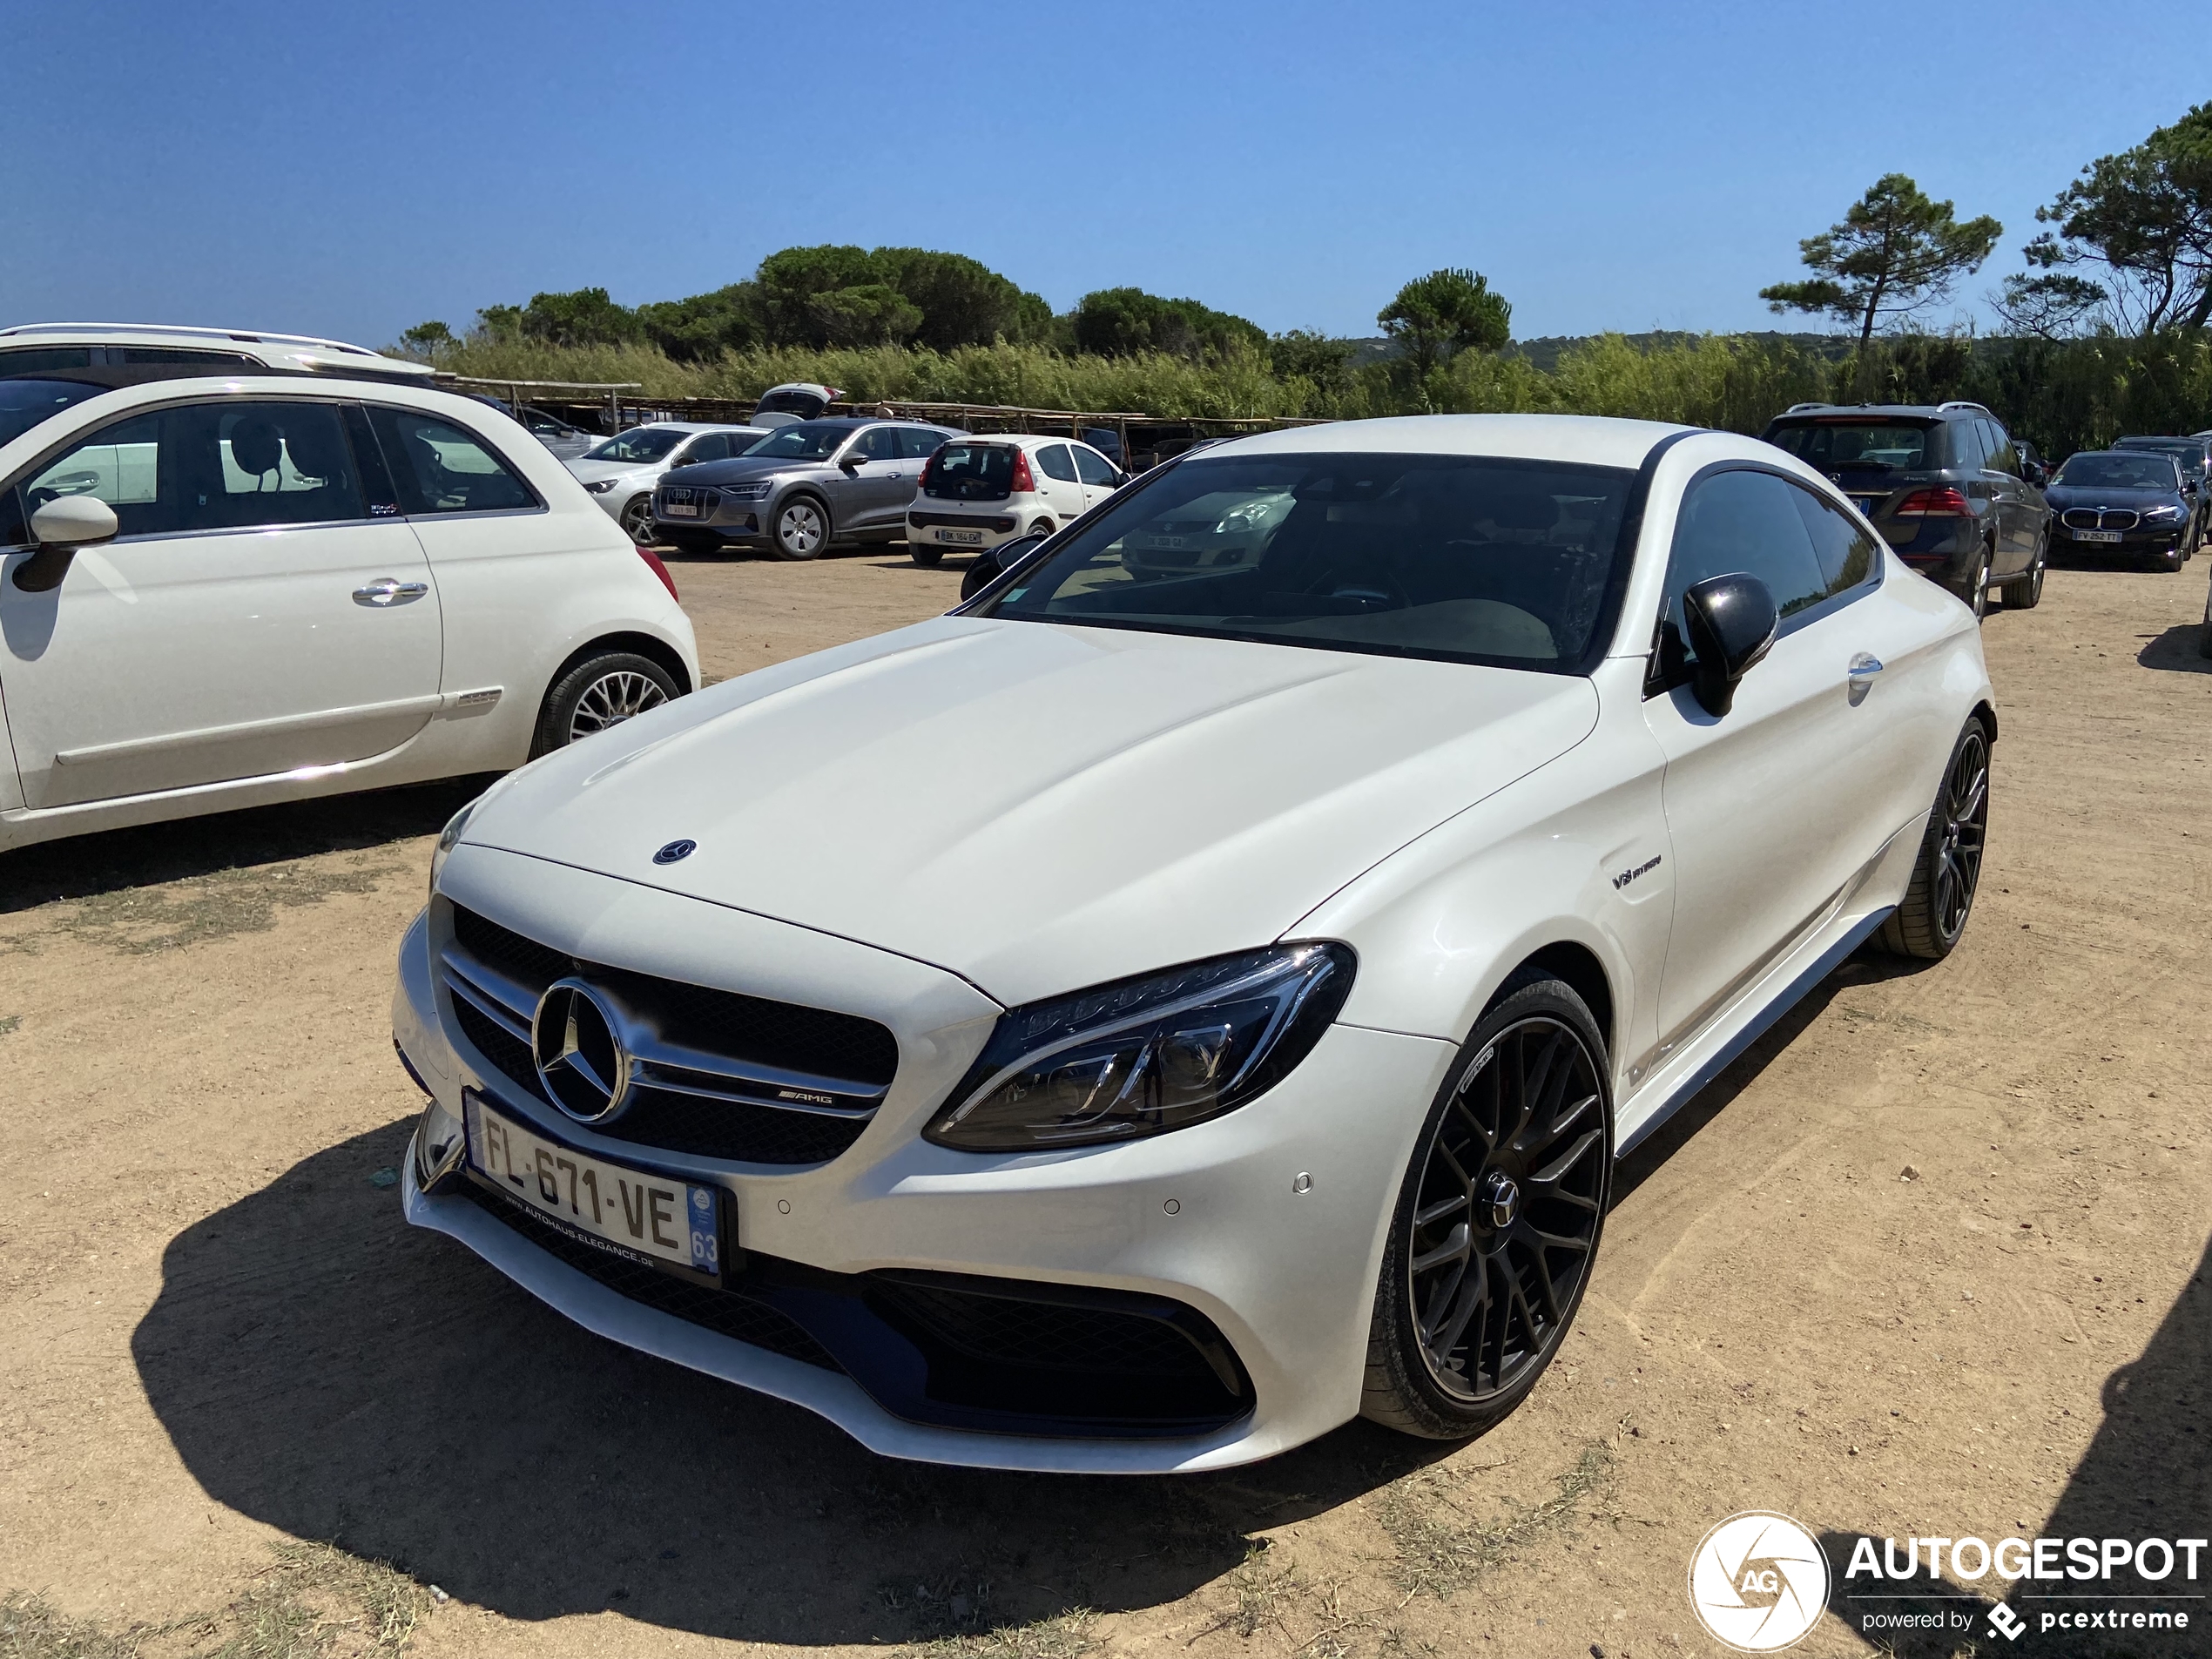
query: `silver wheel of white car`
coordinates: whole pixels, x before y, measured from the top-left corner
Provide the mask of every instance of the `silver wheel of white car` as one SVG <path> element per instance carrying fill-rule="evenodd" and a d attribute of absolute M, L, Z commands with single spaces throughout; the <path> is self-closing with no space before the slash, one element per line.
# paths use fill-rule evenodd
<path fill-rule="evenodd" d="M 531 752 L 535 757 L 620 724 L 674 698 L 680 691 L 666 669 L 647 658 L 630 652 L 609 652 L 587 658 L 567 672 L 549 692 Z"/>
<path fill-rule="evenodd" d="M 827 520 L 819 502 L 810 497 L 799 496 L 786 503 L 775 518 L 772 541 L 778 555 L 788 559 L 803 560 L 815 558 L 828 538 Z"/>
<path fill-rule="evenodd" d="M 624 507 L 619 516 L 620 526 L 635 543 L 641 546 L 653 545 L 657 539 L 651 511 L 651 496 L 648 494 L 640 494 Z"/>

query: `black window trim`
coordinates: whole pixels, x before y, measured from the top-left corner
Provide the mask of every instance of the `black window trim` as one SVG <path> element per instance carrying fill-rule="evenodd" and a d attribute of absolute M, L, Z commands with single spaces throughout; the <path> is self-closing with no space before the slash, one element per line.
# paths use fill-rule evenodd
<path fill-rule="evenodd" d="M 1784 469 L 1750 458 L 1730 458 L 1710 463 L 1696 471 L 1683 484 L 1677 502 L 1676 529 L 1680 532 L 1680 503 L 1709 476 L 1728 471 L 1760 471 L 1801 489 L 1836 509 L 1866 531 L 1878 555 L 1887 555 L 1887 543 L 1849 501 Z M 1666 621 L 1667 598 L 1666 582 L 1676 545 L 1670 536 L 1661 577 L 1660 601 L 1652 625 L 1643 696 L 1646 702 L 1691 683 L 1695 673 L 1688 663 L 1665 664 L 1662 637 Z M 1868 577 L 1859 583 L 1779 619 L 1776 633 L 1776 643 L 1878 590 L 1886 578 L 1886 556 L 1877 556 Z"/>
<path fill-rule="evenodd" d="M 0 484 L 0 496 L 10 494 L 103 428 L 175 409 L 211 405 L 233 400 L 253 402 L 293 401 L 317 404 L 337 412 L 350 450 L 355 435 L 342 415 L 346 406 L 359 403 L 358 399 L 303 388 L 279 393 L 241 391 L 172 396 L 115 413 L 111 419 L 97 421 L 49 448 Z M 199 529 L 119 534 L 98 546 L 132 545 L 157 541 L 183 541 L 236 535 L 266 535 L 278 531 L 310 530 L 399 522 L 405 516 L 367 514 L 358 517 L 278 522 L 256 525 L 223 526 Z M 371 492 L 361 456 L 354 455 L 355 463 L 365 505 Z M 0 544 L 0 554 L 30 550 L 30 544 Z"/>
<path fill-rule="evenodd" d="M 550 509 L 542 493 L 508 453 L 464 421 L 447 414 L 372 398 L 351 399 L 365 410 L 385 409 L 435 420 L 458 429 L 492 455 L 534 501 L 535 506 L 410 515 L 403 509 L 396 517 L 409 522 L 437 523 L 461 522 L 549 513 Z M 382 440 L 372 420 L 369 429 L 376 440 L 385 472 L 395 485 L 399 475 L 388 455 L 381 451 Z M 373 522 L 389 522 L 388 516 Z"/>

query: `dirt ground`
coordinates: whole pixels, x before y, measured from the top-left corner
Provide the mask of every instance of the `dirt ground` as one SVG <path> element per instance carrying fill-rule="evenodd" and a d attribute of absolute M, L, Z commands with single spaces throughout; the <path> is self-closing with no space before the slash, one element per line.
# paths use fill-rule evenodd
<path fill-rule="evenodd" d="M 1520 1413 L 1471 1445 L 1424 1447 L 1359 1423 L 1269 1464 L 1199 1479 L 1123 1480 L 979 1474 L 879 1460 L 813 1416 L 604 1344 L 547 1311 L 448 1239 L 405 1228 L 389 1182 L 417 1103 L 388 1040 L 393 948 L 421 902 L 430 837 L 469 787 L 425 788 L 110 835 L 0 857 L 0 1656 L 415 1652 L 428 1659 L 933 1647 L 994 1659 L 1115 1654 L 1654 1656 L 1721 1651 L 1692 1617 L 1684 1578 L 1700 1536 L 1733 1510 L 1779 1509 L 1823 1533 L 1839 1570 L 1858 1536 L 2206 1535 L 2212 1521 L 2212 1202 L 2204 1034 L 2212 918 L 2212 665 L 2195 654 L 2207 560 L 2179 576 L 2060 570 L 2039 608 L 1986 624 L 2000 707 L 1988 870 L 1967 938 L 1949 962 L 1915 972 L 1875 956 L 1849 962 L 1624 1169 L 1589 1297 L 1563 1357 Z M 674 563 L 716 678 L 931 614 L 953 603 L 959 577 L 880 550 L 808 565 Z M 1894 1638 L 1905 1653 L 2212 1652 L 2202 1600 L 2187 1638 L 1989 1637 L 1972 1595 L 1949 1586 L 1972 1629 Z M 1841 1588 L 1802 1652 L 1851 1656 L 1878 1645 Z"/>

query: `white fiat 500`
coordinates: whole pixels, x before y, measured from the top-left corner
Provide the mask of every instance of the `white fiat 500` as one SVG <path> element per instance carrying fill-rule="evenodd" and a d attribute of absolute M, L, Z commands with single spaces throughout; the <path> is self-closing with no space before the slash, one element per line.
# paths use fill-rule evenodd
<path fill-rule="evenodd" d="M 0 699 L 10 749 L 0 759 L 0 848 L 91 830 L 507 767 L 686 692 L 698 683 L 692 632 L 664 568 L 634 547 L 556 459 L 512 420 L 477 401 L 413 386 L 263 370 L 218 380 L 197 365 L 95 365 L 0 378 Z"/>
<path fill-rule="evenodd" d="M 402 1185 L 408 1217 L 460 1239 L 541 1298 L 614 1340 L 813 1408 L 888 1454 L 1031 1469 L 1155 1471 L 1219 1467 L 1281 1451 L 1361 1413 L 1419 1435 L 1468 1435 L 1512 1410 L 1556 1352 L 1590 1278 L 1617 1161 L 1856 947 L 1938 958 L 1960 936 L 1980 867 L 1994 712 L 1973 617 L 1912 575 L 1821 476 L 1754 440 L 1635 422 L 1548 417 L 1423 417 L 1288 431 L 1232 442 L 1145 477 L 959 611 L 724 684 L 497 784 L 442 836 L 428 908 L 403 941 L 395 1012 L 399 1045 L 430 1094 Z M 1229 500 L 1271 502 L 1242 529 L 1247 556 L 1175 573 L 1151 560 L 1161 525 L 1211 520 Z"/>

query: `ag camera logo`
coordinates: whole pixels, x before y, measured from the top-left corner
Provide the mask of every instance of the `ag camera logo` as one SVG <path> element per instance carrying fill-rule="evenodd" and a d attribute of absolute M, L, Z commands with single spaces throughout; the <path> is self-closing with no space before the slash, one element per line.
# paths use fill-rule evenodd
<path fill-rule="evenodd" d="M 1731 1649 L 1750 1653 L 1776 1652 L 1795 1645 L 1811 1631 L 1826 1605 L 1831 1584 L 1830 1566 L 1816 1538 L 1793 1519 L 1776 1513 L 1752 1511 L 1731 1515 L 1710 1530 L 1693 1554 L 1688 1585 L 1694 1612 L 1710 1635 Z"/>

